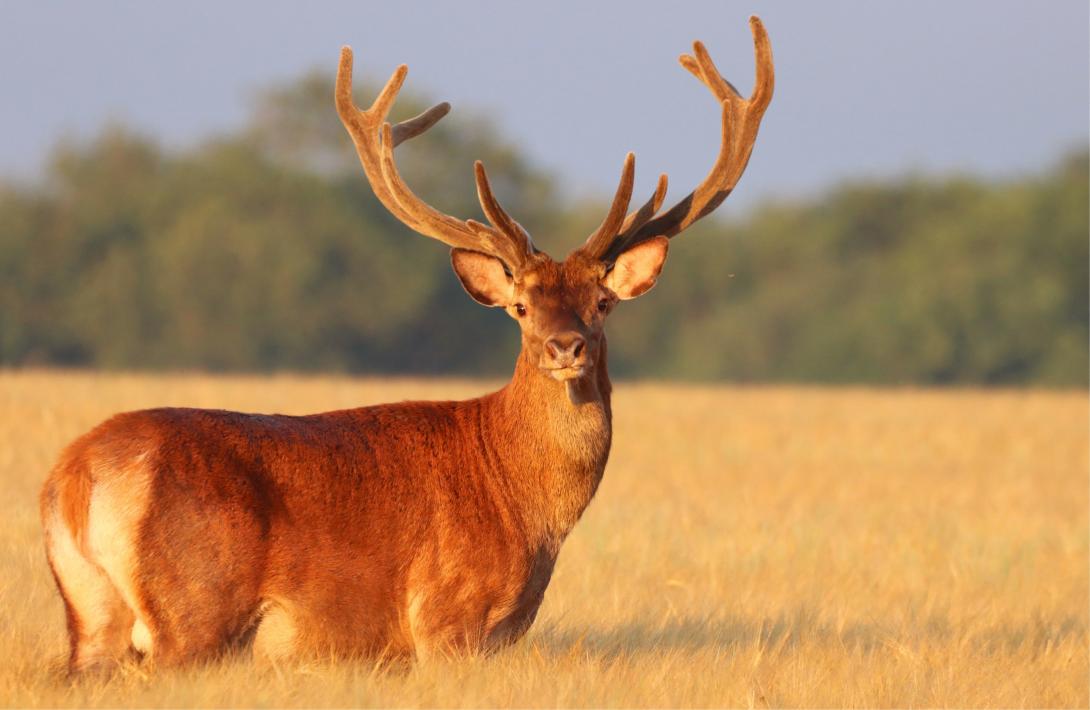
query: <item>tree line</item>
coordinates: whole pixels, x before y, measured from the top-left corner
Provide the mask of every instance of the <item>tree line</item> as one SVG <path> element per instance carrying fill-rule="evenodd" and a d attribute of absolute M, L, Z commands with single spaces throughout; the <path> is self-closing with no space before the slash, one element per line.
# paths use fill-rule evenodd
<path fill-rule="evenodd" d="M 471 303 L 450 270 L 446 249 L 406 230 L 375 201 L 330 103 L 330 76 L 315 73 L 262 95 L 246 127 L 185 150 L 171 150 L 123 126 L 108 127 L 92 140 L 57 145 L 40 181 L 0 183 L 0 364 L 144 369 L 275 370 L 423 373 L 506 374 L 519 344 L 516 327 L 504 317 Z M 652 293 L 620 308 L 608 324 L 612 371 L 623 377 L 839 383 L 1000 384 L 1087 385 L 1088 373 L 1088 165 L 1086 149 L 1073 151 L 1042 174 L 1010 179 L 914 177 L 841 185 L 816 198 L 765 204 L 736 219 L 708 218 L 690 229 L 672 250 L 665 275 Z M 554 254 L 562 255 L 595 227 L 606 206 L 562 201 L 551 177 L 531 163 L 483 117 L 453 115 L 399 152 L 399 164 L 409 183 L 432 204 L 452 214 L 482 219 L 472 185 L 471 161 L 484 159 L 502 203 Z M 398 102 L 406 116 L 428 103 L 409 94 Z"/>

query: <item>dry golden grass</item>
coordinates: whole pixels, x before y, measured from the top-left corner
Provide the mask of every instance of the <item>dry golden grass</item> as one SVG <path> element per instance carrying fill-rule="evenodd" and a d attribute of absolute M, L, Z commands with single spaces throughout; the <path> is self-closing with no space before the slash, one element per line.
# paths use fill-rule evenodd
<path fill-rule="evenodd" d="M 14 706 L 941 706 L 983 707 L 1088 706 L 1088 405 L 1085 393 L 707 387 L 621 384 L 616 392 L 616 447 L 598 496 L 566 545 L 537 623 L 523 642 L 491 658 L 442 660 L 396 671 L 357 663 L 332 663 L 258 670 L 241 655 L 199 668 L 148 675 L 134 665 L 107 680 L 66 683 L 56 672 L 65 648 L 61 606 L 44 563 L 36 511 L 37 487 L 63 444 L 113 411 L 170 404 L 300 413 L 397 399 L 465 397 L 484 391 L 488 383 L 414 380 L 0 373 L 0 609 L 0 699 Z"/>

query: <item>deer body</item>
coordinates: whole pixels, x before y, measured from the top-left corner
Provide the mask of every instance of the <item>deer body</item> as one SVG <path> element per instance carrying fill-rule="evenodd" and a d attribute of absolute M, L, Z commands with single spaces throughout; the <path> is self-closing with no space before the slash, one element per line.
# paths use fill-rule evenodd
<path fill-rule="evenodd" d="M 529 627 L 541 602 L 561 544 L 593 496 L 604 470 L 610 442 L 609 384 L 605 372 L 573 401 L 564 383 L 554 381 L 521 358 L 512 382 L 498 392 L 463 402 L 403 402 L 300 417 L 252 415 L 213 410 L 156 409 L 117 415 L 71 444 L 43 490 L 42 505 L 51 557 L 66 597 L 84 595 L 83 605 L 130 609 L 114 634 L 72 661 L 75 665 L 129 648 L 131 628 L 144 628 L 159 645 L 145 643 L 161 662 L 180 661 L 212 653 L 256 627 L 255 652 L 268 657 L 332 650 L 342 654 L 427 655 L 430 651 L 485 650 L 516 639 Z M 64 583 L 80 575 L 102 576 L 100 585 L 71 589 Z M 66 547 L 78 550 L 77 559 L 66 559 Z M 75 633 L 93 634 L 97 629 L 79 627 Z M 541 426 L 555 417 L 561 426 Z"/>
<path fill-rule="evenodd" d="M 611 401 L 603 323 L 612 308 L 653 288 L 666 258 L 669 239 L 722 203 L 743 171 L 772 89 L 771 53 L 762 25 L 752 19 L 758 70 L 753 96 L 745 101 L 718 73 L 700 42 L 681 63 L 710 89 L 722 106 L 724 131 L 720 154 L 707 178 L 676 206 L 659 213 L 667 185 L 663 175 L 650 201 L 628 215 L 635 161 L 629 153 L 609 213 L 585 244 L 559 263 L 534 246 L 528 234 L 496 201 L 481 163 L 474 165 L 478 194 L 491 226 L 438 213 L 413 194 L 397 172 L 392 149 L 429 128 L 450 109 L 445 103 L 395 127 L 384 121 L 407 72 L 400 66 L 369 110 L 357 110 L 351 96 L 352 51 L 342 49 L 335 101 L 377 198 L 406 225 L 451 246 L 452 266 L 469 295 L 483 305 L 503 308 L 521 327 L 522 346 L 511 382 L 498 392 L 464 402 L 404 402 L 299 417 L 188 409 L 153 409 L 114 416 L 65 449 L 41 491 L 41 511 L 48 559 L 65 606 L 70 644 L 69 669 L 74 672 L 111 665 L 135 649 L 166 665 L 207 658 L 251 637 L 255 655 L 274 659 L 307 653 L 421 658 L 435 652 L 486 652 L 517 639 L 529 628 L 540 606 L 562 543 L 598 489 L 611 446 Z"/>

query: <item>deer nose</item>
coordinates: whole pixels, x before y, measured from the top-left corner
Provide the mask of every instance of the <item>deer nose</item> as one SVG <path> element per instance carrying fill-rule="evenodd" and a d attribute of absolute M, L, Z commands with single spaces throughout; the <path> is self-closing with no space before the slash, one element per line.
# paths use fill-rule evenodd
<path fill-rule="evenodd" d="M 586 341 L 580 334 L 573 332 L 554 335 L 545 342 L 545 350 L 550 359 L 558 366 L 564 367 L 578 362 L 586 349 Z"/>

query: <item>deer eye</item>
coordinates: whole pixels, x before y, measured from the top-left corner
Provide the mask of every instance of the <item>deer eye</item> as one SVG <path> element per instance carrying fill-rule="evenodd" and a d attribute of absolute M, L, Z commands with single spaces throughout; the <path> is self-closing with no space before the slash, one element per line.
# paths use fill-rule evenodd
<path fill-rule="evenodd" d="M 526 307 L 520 303 L 516 303 L 515 308 L 516 312 L 519 317 L 522 317 L 526 315 Z"/>
<path fill-rule="evenodd" d="M 605 312 L 607 309 L 609 304 L 608 299 L 603 298 L 598 301 L 597 308 L 599 312 Z"/>

